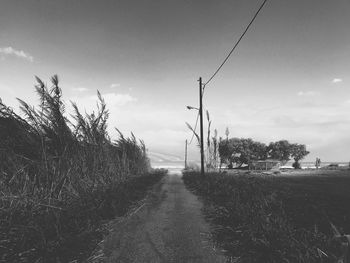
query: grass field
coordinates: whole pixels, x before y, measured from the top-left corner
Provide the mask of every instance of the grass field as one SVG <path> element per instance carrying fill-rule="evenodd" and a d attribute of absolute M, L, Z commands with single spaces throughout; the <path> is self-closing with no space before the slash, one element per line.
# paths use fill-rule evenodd
<path fill-rule="evenodd" d="M 350 234 L 350 208 L 348 204 L 350 200 L 350 170 L 320 170 L 318 171 L 284 172 L 280 175 L 268 175 L 243 173 L 234 175 L 208 174 L 204 179 L 194 173 L 184 174 L 183 179 L 188 187 L 204 199 L 204 212 L 207 218 L 212 223 L 214 237 L 219 247 L 225 250 L 234 262 L 334 262 L 342 256 L 341 246 L 334 238 L 334 230 L 330 224 L 334 224 L 341 233 Z"/>
<path fill-rule="evenodd" d="M 309 171 L 296 173 L 288 173 L 274 178 L 275 187 L 281 191 L 285 191 L 285 193 L 281 193 L 287 211 L 296 224 L 302 226 L 310 226 L 316 224 L 321 225 L 325 232 L 331 221 L 338 229 L 346 234 L 350 234 L 350 208 L 349 204 L 350 200 L 350 170 L 335 170 L 321 171 Z"/>

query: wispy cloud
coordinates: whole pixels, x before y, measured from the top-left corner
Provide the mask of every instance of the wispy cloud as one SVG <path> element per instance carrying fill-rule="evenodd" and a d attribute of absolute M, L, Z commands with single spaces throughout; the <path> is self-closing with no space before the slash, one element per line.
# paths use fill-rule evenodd
<path fill-rule="evenodd" d="M 108 93 L 102 95 L 108 105 L 115 106 L 123 106 L 129 103 L 136 102 L 137 100 L 137 98 L 133 97 L 129 94 L 122 94 Z"/>
<path fill-rule="evenodd" d="M 343 79 L 339 78 L 335 78 L 332 80 L 332 84 L 333 82 L 334 84 L 343 82 Z"/>
<path fill-rule="evenodd" d="M 116 107 L 118 108 L 127 104 L 132 103 L 137 101 L 137 98 L 134 97 L 129 94 L 125 93 L 103 93 L 102 96 L 106 103 L 108 108 L 111 109 Z M 96 104 L 97 99 L 96 95 L 91 96 L 87 96 L 82 94 L 82 96 L 76 96 L 71 98 L 71 101 L 75 102 L 81 107 L 88 111 L 93 110 Z"/>
<path fill-rule="evenodd" d="M 122 86 L 118 83 L 112 83 L 110 86 L 110 88 L 114 88 Z"/>
<path fill-rule="evenodd" d="M 318 92 L 312 91 L 300 91 L 296 94 L 299 96 L 314 96 L 319 94 Z"/>
<path fill-rule="evenodd" d="M 84 92 L 88 90 L 87 88 L 83 87 L 77 87 L 75 88 L 72 89 L 79 92 Z"/>
<path fill-rule="evenodd" d="M 29 61 L 32 62 L 34 61 L 34 57 L 28 53 L 27 53 L 22 50 L 17 50 L 11 47 L 0 47 L 0 54 L 3 56 L 16 56 L 16 57 L 24 59 Z"/>

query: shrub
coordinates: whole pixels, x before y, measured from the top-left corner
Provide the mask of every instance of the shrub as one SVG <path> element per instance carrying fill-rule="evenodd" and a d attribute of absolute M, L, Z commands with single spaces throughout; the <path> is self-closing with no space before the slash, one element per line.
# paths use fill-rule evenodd
<path fill-rule="evenodd" d="M 295 169 L 301 169 L 301 166 L 299 162 L 295 161 L 292 165 Z"/>

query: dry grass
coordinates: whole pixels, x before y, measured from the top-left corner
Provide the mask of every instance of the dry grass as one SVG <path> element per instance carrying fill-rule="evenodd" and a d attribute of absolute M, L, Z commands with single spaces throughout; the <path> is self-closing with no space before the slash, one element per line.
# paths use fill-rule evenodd
<path fill-rule="evenodd" d="M 65 105 L 61 98 L 61 90 L 58 84 L 58 79 L 55 75 L 52 79 L 52 87 L 48 88 L 38 77 L 36 89 L 41 104 L 36 108 L 19 99 L 22 112 L 20 116 L 1 102 L 0 107 L 0 220 L 0 262 L 64 262 L 76 258 L 83 258 L 86 251 L 91 249 L 101 235 L 97 228 L 101 220 L 112 218 L 116 214 L 124 213 L 132 203 L 145 195 L 147 188 L 158 180 L 163 173 L 150 175 L 151 170 L 144 143 L 137 140 L 133 134 L 130 138 L 126 138 L 119 131 L 119 139 L 113 142 L 107 132 L 108 111 L 105 102 L 98 92 L 98 111 L 83 116 L 74 103 L 74 123 L 69 122 L 65 115 Z"/>
<path fill-rule="evenodd" d="M 215 240 L 224 249 L 234 262 L 303 262 L 307 263 L 318 262 L 336 262 L 342 254 L 340 244 L 335 242 L 331 224 L 333 220 L 338 224 L 342 213 L 328 213 L 327 207 L 333 207 L 332 200 L 323 198 L 316 199 L 324 194 L 324 189 L 315 190 L 320 186 L 310 184 L 311 178 L 308 177 L 309 183 L 307 192 L 295 186 L 296 182 L 282 177 L 241 175 L 207 174 L 204 178 L 196 173 L 185 173 L 183 177 L 184 181 L 188 187 L 203 198 L 205 202 L 204 211 L 213 226 Z M 303 178 L 299 177 L 298 183 L 303 184 Z"/>

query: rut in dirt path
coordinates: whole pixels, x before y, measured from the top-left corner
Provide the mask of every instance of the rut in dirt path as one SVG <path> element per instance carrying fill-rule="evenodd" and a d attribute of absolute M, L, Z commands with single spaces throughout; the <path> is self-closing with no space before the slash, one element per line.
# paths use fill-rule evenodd
<path fill-rule="evenodd" d="M 159 185 L 155 187 L 145 202 L 145 204 L 129 217 L 117 220 L 111 224 L 111 231 L 102 244 L 102 248 L 99 254 L 90 262 L 138 262 L 142 263 L 173 262 L 179 262 L 183 263 L 190 262 L 206 263 L 226 262 L 225 258 L 222 254 L 215 250 L 213 244 L 210 239 L 210 232 L 208 224 L 205 221 L 201 212 L 202 203 L 195 196 L 186 189 L 180 175 L 171 174 L 166 176 Z"/>

